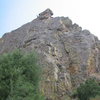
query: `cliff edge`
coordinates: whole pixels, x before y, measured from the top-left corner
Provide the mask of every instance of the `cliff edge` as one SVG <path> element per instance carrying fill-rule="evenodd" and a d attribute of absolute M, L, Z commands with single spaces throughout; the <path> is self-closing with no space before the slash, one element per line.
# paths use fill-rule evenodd
<path fill-rule="evenodd" d="M 67 17 L 52 17 L 53 13 L 50 9 L 46 9 L 44 12 L 40 13 L 38 17 L 32 21 L 9 33 L 4 34 L 4 35 L 0 40 L 0 54 L 8 52 L 10 52 L 15 49 L 18 48 L 28 52 L 32 51 L 33 49 L 36 50 L 40 57 L 40 62 L 43 69 L 43 79 L 41 82 L 41 90 L 48 100 L 67 100 L 70 96 L 72 92 L 75 88 L 79 86 L 79 84 L 83 82 L 87 79 L 93 77 L 99 81 L 100 81 L 100 42 L 97 37 L 92 34 L 87 30 L 82 30 L 82 28 L 76 24 L 73 24 L 71 20 Z"/>

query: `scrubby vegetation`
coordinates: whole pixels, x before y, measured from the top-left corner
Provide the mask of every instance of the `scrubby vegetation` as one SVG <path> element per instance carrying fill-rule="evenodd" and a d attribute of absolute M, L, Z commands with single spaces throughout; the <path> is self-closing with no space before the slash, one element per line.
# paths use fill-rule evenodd
<path fill-rule="evenodd" d="M 37 63 L 37 59 L 35 53 L 26 54 L 21 52 L 20 50 L 17 50 L 12 53 L 4 54 L 0 56 L 0 100 L 44 100 L 43 96 L 40 94 L 39 89 L 39 83 L 41 76 L 40 78 L 41 74 L 41 71 L 39 65 Z"/>
<path fill-rule="evenodd" d="M 90 100 L 100 100 L 100 96 L 96 96 L 95 98 L 91 98 Z"/>
<path fill-rule="evenodd" d="M 37 62 L 37 58 L 35 53 L 23 53 L 19 50 L 17 50 L 11 53 L 4 54 L 0 56 L 0 100 L 44 100 L 44 98 L 41 94 L 39 90 L 39 84 L 41 77 L 41 69 Z M 100 96 L 100 86 L 95 80 L 91 79 L 89 79 L 83 84 L 82 84 L 78 87 L 74 96 L 78 97 L 79 100 L 100 100 L 98 99 Z"/>
<path fill-rule="evenodd" d="M 100 86 L 94 79 L 90 79 L 88 80 L 83 84 L 79 85 L 81 86 L 77 88 L 77 96 L 79 99 L 80 100 L 94 100 L 92 99 L 90 98 L 94 98 L 98 95 L 98 98 L 100 94 Z M 93 99 L 95 100 L 97 99 Z M 100 99 L 100 98 L 99 98 L 99 99 Z"/>

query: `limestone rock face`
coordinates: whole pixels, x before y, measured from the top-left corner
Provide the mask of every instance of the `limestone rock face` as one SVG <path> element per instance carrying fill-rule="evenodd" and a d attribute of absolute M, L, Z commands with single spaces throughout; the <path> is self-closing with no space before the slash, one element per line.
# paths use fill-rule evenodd
<path fill-rule="evenodd" d="M 87 30 L 84 30 L 76 24 L 73 24 L 71 20 L 67 17 L 57 17 L 53 18 L 51 17 L 53 14 L 51 10 L 47 8 L 47 10 L 39 14 L 38 18 L 34 19 L 32 22 L 28 23 L 17 29 L 11 32 L 4 35 L 0 40 L 0 54 L 7 52 L 10 52 L 15 49 L 18 48 L 28 52 L 32 51 L 34 49 L 36 50 L 40 57 L 40 62 L 41 66 L 43 69 L 43 78 L 41 82 L 41 92 L 46 96 L 47 100 L 70 100 L 70 96 L 72 92 L 72 90 L 79 86 L 79 84 L 83 82 L 90 77 L 94 77 L 100 81 L 100 42 L 97 37 L 92 34 Z"/>

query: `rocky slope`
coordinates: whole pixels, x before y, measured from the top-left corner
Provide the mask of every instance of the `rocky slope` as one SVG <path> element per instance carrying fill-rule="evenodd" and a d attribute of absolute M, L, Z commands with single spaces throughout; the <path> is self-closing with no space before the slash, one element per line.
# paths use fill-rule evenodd
<path fill-rule="evenodd" d="M 44 70 L 43 75 L 43 79 L 41 82 L 41 90 L 45 95 L 47 98 L 47 100 L 68 100 L 68 97 L 70 97 L 72 90 L 76 88 L 79 84 L 83 82 L 88 78 L 93 77 L 100 81 L 100 42 L 97 37 L 92 34 L 87 30 L 84 30 L 76 24 L 73 24 L 71 20 L 67 17 L 56 17 L 54 18 L 52 17 L 53 13 L 50 9 L 48 9 L 41 13 L 40 13 L 38 17 L 31 22 L 26 24 L 19 28 L 11 32 L 4 35 L 0 40 L 0 54 L 7 52 L 11 52 L 13 50 L 17 48 L 30 52 L 34 49 L 36 50 L 40 57 L 40 61 L 41 65 Z"/>

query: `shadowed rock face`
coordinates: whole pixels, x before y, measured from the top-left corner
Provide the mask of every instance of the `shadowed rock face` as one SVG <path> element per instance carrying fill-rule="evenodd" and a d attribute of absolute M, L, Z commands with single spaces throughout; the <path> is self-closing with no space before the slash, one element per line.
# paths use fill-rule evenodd
<path fill-rule="evenodd" d="M 28 52 L 32 51 L 34 49 L 36 50 L 40 57 L 40 61 L 41 65 L 44 70 L 43 75 L 43 79 L 41 82 L 41 92 L 43 92 L 47 98 L 47 100 L 68 100 L 68 99 L 72 92 L 72 90 L 79 86 L 80 83 L 84 82 L 87 78 L 91 77 L 95 77 L 96 79 L 100 80 L 100 41 L 92 34 L 87 30 L 84 30 L 76 24 L 72 24 L 72 21 L 67 17 L 58 17 L 52 18 L 51 16 L 53 15 L 52 10 L 48 9 L 43 12 L 39 14 L 38 18 L 34 19 L 32 22 L 28 23 L 17 29 L 11 32 L 4 35 L 0 40 L 0 53 L 10 52 L 15 49 L 18 48 Z"/>

